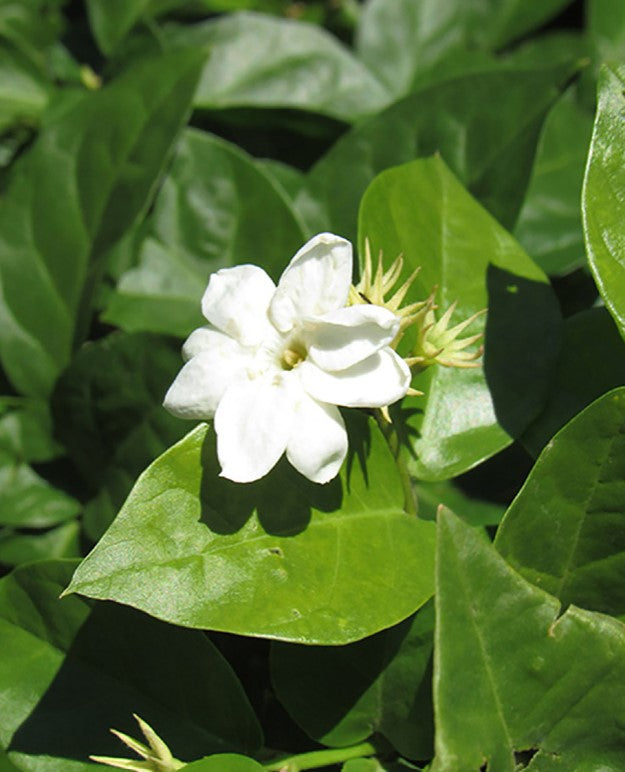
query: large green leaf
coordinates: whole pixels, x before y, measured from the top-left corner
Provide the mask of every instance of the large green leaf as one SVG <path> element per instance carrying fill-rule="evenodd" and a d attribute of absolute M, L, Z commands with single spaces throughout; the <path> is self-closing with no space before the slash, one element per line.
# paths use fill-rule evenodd
<path fill-rule="evenodd" d="M 408 441 L 416 457 L 410 461 L 413 473 L 425 479 L 441 479 L 457 475 L 504 447 L 522 432 L 544 405 L 558 352 L 560 316 L 557 301 L 542 271 L 532 262 L 512 236 L 467 193 L 439 156 L 400 166 L 379 174 L 362 198 L 359 220 L 359 243 L 362 249 L 368 237 L 374 255 L 381 249 L 389 259 L 403 253 L 407 272 L 421 266 L 410 302 L 427 297 L 433 286 L 439 286 L 437 300 L 443 310 L 458 301 L 452 324 L 488 307 L 485 344 L 484 368 L 464 369 L 437 367 L 416 383 L 426 396 L 403 401 L 403 416 L 408 425 Z M 474 332 L 485 328 L 483 318 L 475 323 Z"/>
<path fill-rule="evenodd" d="M 598 287 L 605 302 L 623 334 L 625 330 L 625 233 L 622 226 L 625 216 L 625 65 L 619 66 L 603 66 L 599 82 L 598 105 L 584 183 L 582 206 L 585 236 L 589 262 Z"/>
<path fill-rule="evenodd" d="M 376 116 L 363 122 L 342 137 L 312 169 L 304 189 L 298 197 L 298 205 L 316 229 L 328 228 L 349 238 L 355 237 L 358 206 L 364 191 L 376 174 L 389 167 L 412 160 L 416 157 L 440 153 L 452 170 L 478 199 L 508 227 L 514 223 L 523 198 L 537 141 L 544 117 L 558 95 L 557 85 L 563 78 L 563 67 L 548 70 L 512 71 L 501 69 L 469 74 L 424 89 L 407 97 Z"/>
<path fill-rule="evenodd" d="M 104 319 L 131 331 L 142 329 L 184 336 L 204 322 L 200 310 L 200 300 L 212 271 L 232 264 L 250 262 L 262 265 L 276 280 L 304 239 L 303 228 L 281 189 L 251 158 L 231 144 L 209 134 L 189 130 L 184 133 L 168 175 L 159 193 L 151 219 L 151 236 L 143 243 L 138 266 L 124 273 L 104 312 Z"/>
<path fill-rule="evenodd" d="M 556 432 L 591 402 L 612 389 L 625 384 L 625 345 L 612 318 L 605 307 L 594 307 L 564 319 L 562 345 L 555 373 L 543 411 L 521 436 L 522 444 L 536 457 Z"/>
<path fill-rule="evenodd" d="M 514 231 L 515 235 L 527 251 L 547 274 L 564 274 L 585 262 L 585 254 L 580 206 L 581 192 L 585 165 L 592 129 L 592 116 L 576 102 L 574 90 L 570 90 L 556 103 L 545 122 L 527 194 Z"/>
<path fill-rule="evenodd" d="M 531 771 L 600 769 L 610 772 L 621 770 L 625 751 L 625 626 L 612 618 L 572 607 L 559 617 L 560 601 L 521 578 L 479 533 L 445 510 L 440 515 L 437 569 L 434 698 L 437 726 L 434 771 L 479 770 L 484 764 L 498 772 L 512 772 L 516 769 L 514 751 L 531 751 Z"/>
<path fill-rule="evenodd" d="M 59 371 L 67 364 L 75 339 L 83 336 L 89 317 L 92 291 L 100 272 L 102 254 L 124 233 L 148 202 L 171 145 L 188 111 L 201 60 L 197 52 L 184 52 L 143 61 L 97 93 L 67 97 L 46 123 L 35 146 L 16 164 L 0 213 L 0 359 L 9 378 L 18 389 L 27 394 L 47 395 Z"/>
<path fill-rule="evenodd" d="M 393 99 L 379 80 L 334 37 L 316 25 L 252 13 L 235 13 L 189 27 L 165 28 L 163 34 L 170 45 L 198 45 L 209 48 L 211 53 L 202 73 L 194 101 L 196 107 L 210 110 L 247 107 L 304 109 L 349 122 L 379 111 Z"/>
<path fill-rule="evenodd" d="M 184 435 L 187 427 L 162 408 L 163 397 L 181 367 L 179 347 L 168 339 L 148 334 L 125 335 L 117 333 L 102 339 L 81 350 L 57 382 L 52 401 L 56 433 L 84 478 L 98 495 L 87 509 L 86 526 L 88 534 L 95 542 L 109 525 L 131 489 L 136 478 L 153 460 Z"/>
<path fill-rule="evenodd" d="M 392 0 L 370 0 L 364 7 L 357 30 L 356 47 L 361 58 L 395 96 L 402 96 L 414 89 L 415 84 L 427 76 L 436 73 L 450 56 L 459 52 L 495 49 L 542 23 L 570 2 L 570 0 L 550 0 L 546 2 L 529 4 L 523 0 L 489 0 L 479 3 L 468 3 L 464 0 Z"/>
<path fill-rule="evenodd" d="M 317 647 L 273 643 L 271 657 L 272 679 L 278 697 L 293 719 L 313 738 L 328 746 L 347 746 L 368 738 L 373 733 L 382 733 L 400 754 L 412 758 L 429 758 L 432 754 L 433 731 L 430 695 L 432 636 L 434 622 L 433 605 L 429 604 L 414 616 L 395 626 L 363 640 L 341 647 Z"/>
<path fill-rule="evenodd" d="M 565 604 L 573 603 L 590 609 L 616 615 L 625 614 L 625 419 L 625 388 L 619 388 L 598 399 L 569 423 L 553 439 L 541 454 L 528 479 L 506 514 L 497 535 L 496 546 L 509 563 L 531 581 L 559 598 Z"/>
<path fill-rule="evenodd" d="M 115 522 L 78 569 L 67 591 L 129 604 L 164 620 L 183 625 L 298 642 L 332 645 L 354 641 L 405 619 L 431 596 L 434 526 L 402 512 L 403 494 L 394 461 L 377 427 L 357 414 L 351 417 L 350 444 L 353 452 L 341 476 L 323 487 L 304 479 L 283 459 L 273 472 L 256 483 L 240 485 L 219 477 L 213 432 L 202 424 L 155 462 L 140 478 Z"/>
<path fill-rule="evenodd" d="M 107 731 L 112 726 L 134 736 L 133 711 L 159 729 L 176 756 L 225 751 L 253 752 L 261 742 L 259 727 L 236 677 L 221 655 L 202 634 L 165 625 L 124 607 L 105 603 L 92 608 L 85 600 L 75 597 L 59 600 L 58 595 L 76 565 L 75 561 L 49 561 L 18 569 L 0 581 L 0 636 L 4 647 L 0 663 L 0 692 L 3 696 L 0 714 L 0 743 L 20 770 L 81 770 L 95 767 L 86 761 L 89 754 L 120 756 L 121 745 Z"/>

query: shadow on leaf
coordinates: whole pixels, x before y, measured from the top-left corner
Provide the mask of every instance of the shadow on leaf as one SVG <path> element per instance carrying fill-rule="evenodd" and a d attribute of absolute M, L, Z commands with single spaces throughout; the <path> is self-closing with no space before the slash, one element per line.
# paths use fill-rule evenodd
<path fill-rule="evenodd" d="M 484 369 L 499 424 L 513 438 L 518 438 L 529 424 L 540 412 L 547 398 L 554 374 L 560 347 L 561 331 L 561 316 L 557 300 L 549 284 L 520 277 L 490 264 L 487 271 L 488 313 L 485 334 Z"/>

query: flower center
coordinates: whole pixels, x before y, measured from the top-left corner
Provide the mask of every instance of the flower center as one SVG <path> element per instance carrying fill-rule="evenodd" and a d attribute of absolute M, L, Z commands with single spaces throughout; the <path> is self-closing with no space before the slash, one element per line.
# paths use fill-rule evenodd
<path fill-rule="evenodd" d="M 291 340 L 281 352 L 279 361 L 283 370 L 292 370 L 303 361 L 306 359 L 307 351 L 305 347 L 301 341 L 295 340 Z"/>

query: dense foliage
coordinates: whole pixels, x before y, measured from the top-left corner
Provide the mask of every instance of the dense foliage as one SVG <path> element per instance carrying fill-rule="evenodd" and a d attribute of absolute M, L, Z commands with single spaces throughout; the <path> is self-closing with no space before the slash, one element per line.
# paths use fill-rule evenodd
<path fill-rule="evenodd" d="M 125 769 L 185 769 L 207 772 L 332 768 L 343 772 L 625 770 L 625 448 L 625 5 L 608 0 L 485 0 L 309 0 L 0 0 L 0 771 L 71 772 L 101 768 L 89 755 L 121 757 L 126 751 L 111 727 L 138 738 L 137 714 L 149 747 L 126 739 L 147 761 L 117 762 Z M 323 230 L 351 239 L 362 264 L 367 247 L 388 266 L 402 253 L 404 279 L 421 267 L 405 301 L 430 297 L 484 342 L 479 367 L 420 367 L 410 394 L 391 408 L 391 425 L 370 410 L 344 409 L 350 451 L 338 477 L 324 485 L 308 481 L 283 459 L 261 480 L 239 484 L 220 476 L 213 425 L 176 419 L 161 404 L 181 365 L 180 345 L 203 321 L 200 302 L 211 272 L 253 262 L 276 280 L 301 244 Z"/>

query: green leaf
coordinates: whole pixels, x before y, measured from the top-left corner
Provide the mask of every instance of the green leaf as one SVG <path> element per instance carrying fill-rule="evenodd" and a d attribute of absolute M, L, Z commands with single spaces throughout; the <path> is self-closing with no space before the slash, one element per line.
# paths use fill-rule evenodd
<path fill-rule="evenodd" d="M 609 0 L 587 0 L 587 27 L 589 37 L 595 49 L 595 58 L 598 63 L 605 62 L 617 62 L 622 61 L 625 55 L 625 7 L 619 3 L 615 4 Z"/>
<path fill-rule="evenodd" d="M 236 13 L 188 27 L 165 28 L 163 34 L 170 45 L 209 47 L 211 54 L 204 68 L 194 100 L 194 107 L 212 110 L 244 107 L 301 109 L 349 122 L 378 111 L 391 102 L 391 96 L 375 76 L 334 37 L 316 25 L 252 13 Z"/>
<path fill-rule="evenodd" d="M 597 111 L 584 182 L 582 206 L 584 228 L 589 264 L 602 297 L 620 329 L 621 334 L 625 334 L 625 237 L 622 226 L 625 215 L 625 121 L 623 114 L 625 107 L 625 65 L 612 67 L 604 66 L 600 74 Z"/>
<path fill-rule="evenodd" d="M 409 303 L 427 297 L 434 285 L 439 286 L 437 300 L 442 310 L 459 301 L 451 323 L 459 322 L 487 306 L 489 311 L 486 326 L 484 368 L 461 369 L 436 366 L 414 383 L 426 396 L 404 400 L 399 420 L 407 423 L 408 442 L 416 457 L 410 460 L 410 469 L 422 479 L 443 479 L 457 475 L 497 452 L 522 432 L 544 405 L 558 351 L 560 315 L 557 301 L 542 271 L 534 264 L 510 234 L 468 194 L 439 157 L 411 162 L 378 175 L 362 199 L 359 220 L 359 245 L 368 237 L 374 256 L 381 248 L 388 259 L 403 253 L 406 274 L 421 266 Z M 474 333 L 484 329 L 483 317 L 471 329 Z"/>
<path fill-rule="evenodd" d="M 601 397 L 577 416 L 556 435 L 540 456 L 522 489 L 508 510 L 497 535 L 496 546 L 509 563 L 529 580 L 556 596 L 566 605 L 573 603 L 589 609 L 617 615 L 625 614 L 625 595 L 622 578 L 625 567 L 625 492 L 625 388 L 619 388 Z"/>
<path fill-rule="evenodd" d="M 501 69 L 461 76 L 440 84 L 435 84 L 405 98 L 374 117 L 364 121 L 341 138 L 311 170 L 305 187 L 297 199 L 298 209 L 305 213 L 309 224 L 320 230 L 326 228 L 350 238 L 354 237 L 359 202 L 367 186 L 378 173 L 389 167 L 410 161 L 417 157 L 440 153 L 452 170 L 478 199 L 505 225 L 510 226 L 514 223 L 523 199 L 540 130 L 546 114 L 558 95 L 557 85 L 564 77 L 564 66 L 545 70 L 520 71 Z M 497 105 L 496 109 L 484 109 L 486 105 Z"/>
<path fill-rule="evenodd" d="M 164 395 L 180 369 L 182 362 L 178 346 L 167 339 L 142 333 L 133 335 L 113 334 L 82 349 L 59 379 L 53 394 L 52 404 L 56 433 L 84 478 L 102 498 L 98 512 L 92 510 L 86 524 L 88 533 L 95 540 L 102 534 L 127 496 L 137 476 L 160 454 L 185 434 L 186 425 L 168 413 L 162 406 Z M 101 510 L 108 498 L 110 505 Z"/>
<path fill-rule="evenodd" d="M 151 222 L 151 236 L 143 243 L 138 266 L 125 272 L 103 315 L 104 319 L 129 331 L 147 330 L 184 336 L 205 322 L 200 311 L 200 301 L 210 273 L 220 268 L 238 263 L 252 262 L 262 265 L 276 280 L 304 239 L 303 228 L 281 188 L 247 155 L 232 145 L 209 134 L 188 130 L 183 135 L 170 170 L 156 200 Z"/>
<path fill-rule="evenodd" d="M 86 761 L 89 754 L 120 756 L 120 743 L 108 731 L 111 726 L 133 736 L 133 711 L 161 732 L 175 756 L 229 750 L 252 752 L 260 745 L 260 730 L 234 672 L 203 634 L 165 625 L 121 606 L 102 603 L 92 609 L 86 601 L 77 597 L 59 600 L 59 593 L 76 565 L 75 561 L 48 561 L 20 568 L 0 581 L 0 633 L 3 643 L 3 655 L 0 661 L 0 688 L 3 694 L 3 708 L 0 714 L 0 742 L 17 768 L 79 770 L 94 768 Z"/>
<path fill-rule="evenodd" d="M 36 126 L 49 98 L 50 86 L 45 80 L 43 76 L 26 56 L 7 44 L 2 44 L 0 48 L 0 133 L 4 133 L 16 125 L 29 127 Z"/>
<path fill-rule="evenodd" d="M 429 758 L 432 754 L 433 724 L 430 694 L 432 636 L 434 624 L 433 605 L 429 604 L 414 616 L 395 626 L 363 640 L 340 647 L 321 647 L 274 643 L 271 652 L 272 678 L 276 694 L 292 718 L 314 739 L 326 745 L 340 747 L 358 743 L 374 733 L 383 734 L 400 754 L 412 758 Z"/>
<path fill-rule="evenodd" d="M 0 4 L 0 38 L 10 41 L 33 61 L 43 66 L 50 46 L 55 43 L 62 31 L 64 26 L 61 8 L 65 0 L 20 0 L 16 2 L 12 0 L 4 0 Z"/>
<path fill-rule="evenodd" d="M 80 525 L 75 519 L 43 532 L 25 533 L 8 528 L 0 529 L 0 563 L 10 566 L 14 566 L 33 561 L 54 558 L 79 557 L 81 553 L 79 541 Z"/>
<path fill-rule="evenodd" d="M 520 0 L 491 0 L 479 3 L 468 3 L 464 0 L 392 0 L 370 0 L 364 7 L 356 33 L 356 48 L 362 59 L 396 97 L 409 93 L 425 77 L 437 74 L 447 58 L 459 52 L 487 51 L 498 48 L 544 22 L 571 0 L 551 0 L 545 3 L 529 4 Z"/>
<path fill-rule="evenodd" d="M 89 319 L 91 294 L 102 268 L 102 256 L 145 209 L 173 141 L 187 113 L 200 62 L 197 52 L 165 55 L 156 60 L 144 60 L 97 93 L 67 96 L 49 119 L 34 147 L 14 167 L 11 184 L 4 198 L 0 218 L 0 356 L 7 374 L 16 388 L 26 394 L 47 396 L 58 373 L 68 363 L 74 340 L 83 337 Z"/>
<path fill-rule="evenodd" d="M 350 446 L 353 452 L 341 476 L 323 487 L 305 480 L 283 459 L 273 472 L 256 483 L 239 485 L 220 477 L 213 433 L 203 424 L 157 460 L 140 478 L 115 522 L 78 569 L 68 590 L 132 605 L 159 618 L 176 624 L 320 645 L 335 645 L 357 640 L 405 619 L 431 596 L 434 525 L 409 516 L 402 511 L 403 495 L 395 463 L 378 429 L 358 415 L 350 416 Z"/>
<path fill-rule="evenodd" d="M 52 423 L 48 404 L 39 401 L 13 397 L 0 397 L 0 449 L 23 461 L 48 461 L 59 456 L 61 452 L 61 448 L 52 436 Z"/>
<path fill-rule="evenodd" d="M 103 53 L 110 55 L 116 47 L 143 15 L 153 4 L 153 0 L 87 0 L 86 5 L 90 26 L 99 47 Z"/>
<path fill-rule="evenodd" d="M 259 772 L 265 768 L 262 765 L 250 758 L 235 754 L 216 754 L 193 762 L 184 766 L 183 770 L 190 772 Z"/>
<path fill-rule="evenodd" d="M 8 525 L 18 527 L 38 528 L 51 526 L 68 520 L 76 516 L 80 510 L 80 504 L 74 499 L 42 478 L 27 464 L 20 461 L 6 451 L 0 450 L 0 525 Z"/>
<path fill-rule="evenodd" d="M 431 770 L 477 770 L 484 764 L 498 772 L 513 772 L 516 768 L 514 751 L 536 751 L 529 768 L 541 772 L 558 769 L 580 770 L 601 768 L 615 772 L 621 769 L 625 751 L 625 627 L 615 619 L 572 607 L 559 617 L 560 601 L 527 582 L 513 570 L 484 538 L 448 511 L 441 512 L 438 531 L 434 700 L 437 722 L 436 757 Z"/>
<path fill-rule="evenodd" d="M 441 504 L 448 508 L 458 512 L 465 521 L 474 526 L 498 525 L 504 515 L 505 507 L 487 500 L 473 498 L 467 495 L 450 480 L 432 482 L 418 481 L 415 485 L 415 491 L 418 501 L 418 511 L 419 517 L 429 520 L 435 520 L 438 509 Z"/>
<path fill-rule="evenodd" d="M 535 37 L 531 37 L 525 40 L 511 51 L 507 52 L 502 60 L 507 65 L 530 68 L 543 68 L 568 63 L 572 65 L 577 62 L 583 66 L 591 55 L 590 46 L 587 36 L 580 30 L 564 30 L 555 28 L 557 30 Z"/>
<path fill-rule="evenodd" d="M 562 346 L 555 374 L 550 387 L 549 396 L 541 413 L 521 437 L 522 444 L 536 457 L 557 431 L 591 402 L 612 389 L 625 384 L 625 345 L 612 318 L 605 307 L 594 307 L 564 319 Z"/>
<path fill-rule="evenodd" d="M 576 102 L 574 92 L 570 89 L 554 106 L 545 122 L 527 194 L 514 231 L 515 235 L 527 251 L 547 274 L 565 274 L 585 263 L 585 254 L 580 206 L 580 202 L 584 170 L 592 129 L 592 116 Z"/>

